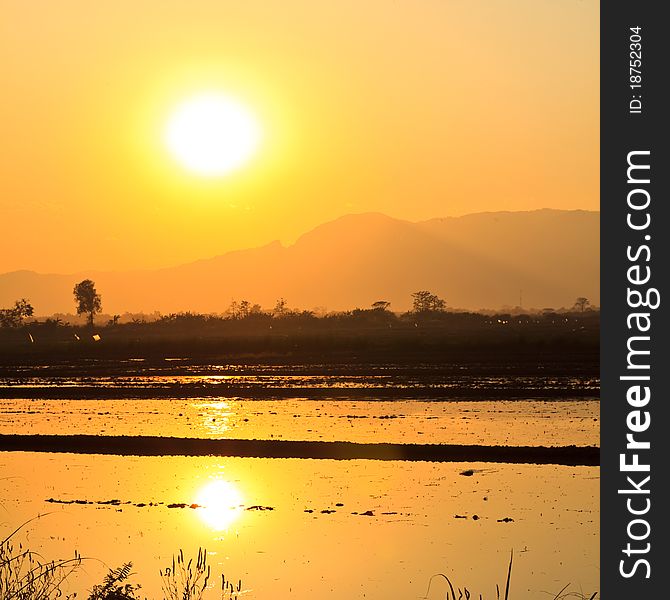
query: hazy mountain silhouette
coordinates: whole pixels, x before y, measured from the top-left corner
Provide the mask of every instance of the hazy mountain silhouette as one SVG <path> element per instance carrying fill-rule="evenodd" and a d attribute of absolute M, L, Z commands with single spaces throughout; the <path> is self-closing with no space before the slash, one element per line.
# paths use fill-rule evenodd
<path fill-rule="evenodd" d="M 295 244 L 284 248 L 278 241 L 259 248 L 229 252 L 220 256 L 167 269 L 127 272 L 87 272 L 68 275 L 40 274 L 24 270 L 0 275 L 0 308 L 23 296 L 31 300 L 38 315 L 74 311 L 73 284 L 85 278 L 92 278 L 102 296 L 104 313 L 192 310 L 206 312 L 224 312 L 233 298 L 249 300 L 271 308 L 278 297 L 286 298 L 290 307 L 310 308 L 320 306 L 335 310 L 369 306 L 375 300 L 389 300 L 394 310 L 407 310 L 411 305 L 410 293 L 425 288 L 445 298 L 449 307 L 470 308 L 495 308 L 518 305 L 521 290 L 525 307 L 570 307 L 577 296 L 584 296 L 599 305 L 599 212 L 563 211 L 546 209 L 527 212 L 492 212 L 413 223 L 374 213 L 348 215 L 321 225 L 299 238 Z"/>

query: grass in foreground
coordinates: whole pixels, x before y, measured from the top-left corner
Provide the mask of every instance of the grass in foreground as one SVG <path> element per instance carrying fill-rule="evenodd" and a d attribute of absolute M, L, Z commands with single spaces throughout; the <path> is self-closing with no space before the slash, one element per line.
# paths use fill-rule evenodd
<path fill-rule="evenodd" d="M 41 517 L 37 516 L 18 527 L 0 542 L 0 600 L 55 600 L 63 598 L 71 600 L 77 597 L 76 593 L 65 595 L 62 588 L 65 580 L 77 570 L 85 559 L 76 552 L 72 559 L 44 561 L 39 554 L 23 547 L 21 543 L 15 544 L 15 536 L 30 522 Z M 164 600 L 202 600 L 210 579 L 211 569 L 207 562 L 207 550 L 199 549 L 197 559 L 186 561 L 182 549 L 173 559 L 171 565 L 160 571 Z M 142 586 L 128 581 L 132 575 L 132 563 L 128 562 L 115 569 L 110 569 L 103 581 L 90 590 L 87 600 L 142 600 L 138 593 Z M 235 585 L 222 574 L 219 600 L 237 600 L 243 592 L 241 579 Z"/>
<path fill-rule="evenodd" d="M 23 548 L 22 543 L 15 547 L 13 539 L 20 530 L 27 525 L 28 521 L 17 528 L 0 542 L 0 600 L 51 600 L 62 596 L 61 585 L 81 564 L 81 558 L 76 552 L 73 558 L 65 560 L 44 561 L 39 554 Z"/>
<path fill-rule="evenodd" d="M 431 576 L 426 593 L 421 600 L 428 600 L 432 584 L 437 579 L 444 579 L 449 587 L 443 600 L 485 600 L 482 594 L 475 595 L 466 587 L 461 588 L 454 585 L 448 576 L 442 573 Z M 594 592 L 591 596 L 586 597 L 583 593 L 569 591 L 570 584 L 566 584 L 556 595 L 551 598 L 551 600 L 566 600 L 573 597 L 577 600 L 595 600 L 598 596 L 598 592 Z M 510 555 L 510 561 L 508 567 L 507 576 L 504 588 L 504 594 L 501 598 L 501 588 L 496 584 L 496 600 L 511 600 L 510 592 L 510 588 L 513 558 L 513 551 Z"/>
<path fill-rule="evenodd" d="M 59 599 L 74 600 L 78 594 L 64 595 L 62 586 L 66 579 L 78 569 L 84 559 L 76 552 L 72 559 L 44 561 L 39 554 L 14 544 L 14 536 L 34 519 L 17 528 L 0 542 L 0 600 L 55 600 Z M 160 571 L 163 594 L 162 600 L 202 600 L 210 580 L 211 569 L 207 562 L 207 551 L 200 548 L 196 559 L 187 561 L 182 550 L 172 559 L 171 565 Z M 138 594 L 142 586 L 128 581 L 132 575 L 132 563 L 128 562 L 115 569 L 110 569 L 103 581 L 90 590 L 87 600 L 143 600 Z M 486 600 L 482 594 L 475 595 L 466 587 L 461 588 L 454 585 L 447 575 L 439 573 L 431 577 L 423 600 L 428 600 L 433 582 L 440 578 L 447 582 L 448 588 L 443 600 Z M 234 584 L 222 574 L 219 600 L 238 600 L 244 593 L 241 580 Z M 589 596 L 568 590 L 569 583 L 555 595 L 550 600 L 565 600 L 572 598 L 579 600 L 597 600 L 598 591 Z M 513 552 L 510 557 L 504 589 L 496 585 L 496 600 L 512 600 L 510 589 L 513 558 Z"/>

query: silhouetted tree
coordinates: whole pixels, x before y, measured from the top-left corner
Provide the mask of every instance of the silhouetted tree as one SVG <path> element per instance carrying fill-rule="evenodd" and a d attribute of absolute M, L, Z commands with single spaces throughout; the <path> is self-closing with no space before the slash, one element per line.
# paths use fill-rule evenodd
<path fill-rule="evenodd" d="M 18 321 L 18 325 L 22 324 L 24 319 L 31 317 L 34 313 L 34 309 L 32 305 L 24 298 L 16 301 L 14 307 L 12 311 Z"/>
<path fill-rule="evenodd" d="M 86 279 L 75 285 L 73 291 L 76 304 L 76 311 L 78 315 L 84 314 L 88 314 L 88 323 L 92 328 L 95 314 L 102 311 L 101 297 L 97 292 L 95 288 L 95 284 L 91 279 Z"/>
<path fill-rule="evenodd" d="M 14 313 L 13 309 L 9 308 L 10 309 L 0 309 L 0 326 L 5 327 L 12 327 L 16 326 L 16 322 Z"/>
<path fill-rule="evenodd" d="M 239 303 L 235 300 L 233 299 L 227 310 L 227 312 L 232 318 L 236 319 L 240 317 L 239 310 Z"/>
<path fill-rule="evenodd" d="M 286 300 L 282 297 L 277 300 L 275 306 L 273 310 L 273 314 L 278 317 L 284 316 L 288 312 L 288 308 Z"/>
<path fill-rule="evenodd" d="M 590 301 L 587 298 L 583 297 L 579 297 L 575 300 L 574 307 L 580 309 L 581 312 L 585 312 L 584 311 L 587 307 L 591 305 Z"/>
<path fill-rule="evenodd" d="M 246 300 L 242 300 L 239 304 L 239 316 L 240 318 L 244 318 L 248 316 L 250 314 L 251 310 L 251 306 L 250 302 Z"/>
<path fill-rule="evenodd" d="M 375 301 L 370 307 L 374 310 L 383 312 L 388 310 L 390 306 L 391 303 L 387 301 Z"/>
<path fill-rule="evenodd" d="M 228 308 L 227 312 L 233 319 L 243 319 L 251 315 L 262 314 L 262 307 L 258 304 L 252 304 L 247 300 L 242 300 L 239 302 L 233 300 Z"/>
<path fill-rule="evenodd" d="M 34 312 L 32 305 L 24 298 L 16 301 L 13 308 L 0 310 L 0 326 L 5 327 L 20 327 L 23 323 L 24 319 L 32 316 Z"/>
<path fill-rule="evenodd" d="M 423 291 L 419 291 L 412 294 L 413 304 L 413 312 L 418 313 L 436 311 L 443 311 L 446 307 L 446 301 L 428 291 L 424 290 Z"/>

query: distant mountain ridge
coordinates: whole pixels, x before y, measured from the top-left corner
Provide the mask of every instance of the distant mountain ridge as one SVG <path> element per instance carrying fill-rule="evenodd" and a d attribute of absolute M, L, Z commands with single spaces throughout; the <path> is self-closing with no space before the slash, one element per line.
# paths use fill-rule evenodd
<path fill-rule="evenodd" d="M 395 219 L 379 213 L 349 214 L 318 226 L 287 247 L 276 241 L 262 247 L 233 251 L 215 257 L 165 269 L 123 272 L 85 272 L 66 275 L 17 271 L 0 275 L 0 307 L 10 306 L 16 298 L 27 297 L 40 315 L 74 311 L 72 287 L 83 278 L 92 278 L 102 296 L 104 313 L 162 311 L 224 312 L 233 299 L 245 299 L 269 308 L 282 296 L 291 307 L 337 310 L 365 307 L 378 300 L 390 301 L 392 310 L 407 310 L 411 305 L 411 292 L 426 289 L 443 297 L 449 307 L 476 309 L 520 305 L 537 308 L 571 306 L 577 296 L 585 296 L 594 304 L 600 304 L 599 275 L 599 212 L 544 209 L 525 212 L 492 212 L 414 222 Z"/>

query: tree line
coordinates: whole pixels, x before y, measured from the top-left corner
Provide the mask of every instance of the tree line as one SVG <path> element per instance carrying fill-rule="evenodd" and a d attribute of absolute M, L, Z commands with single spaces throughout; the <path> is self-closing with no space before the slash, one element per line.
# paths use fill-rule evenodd
<path fill-rule="evenodd" d="M 264 315 L 278 318 L 308 314 L 314 316 L 311 311 L 298 311 L 290 309 L 285 298 L 279 298 L 272 310 L 266 311 L 258 304 L 245 300 L 233 300 L 225 313 L 231 318 L 239 320 L 258 315 Z M 96 315 L 102 313 L 102 298 L 93 281 L 85 278 L 74 286 L 73 292 L 76 314 L 85 316 L 88 326 L 93 327 Z M 436 315 L 447 312 L 446 300 L 427 290 L 421 290 L 411 294 L 412 308 L 408 313 L 415 315 Z M 34 313 L 34 308 L 26 298 L 16 300 L 13 307 L 0 310 L 0 327 L 21 327 Z M 355 309 L 348 313 L 354 316 L 364 314 L 393 314 L 390 309 L 391 303 L 385 300 L 379 300 L 372 303 L 369 309 Z M 591 303 L 586 297 L 577 297 L 572 309 L 581 313 L 591 308 Z M 192 313 L 174 313 L 163 317 L 159 320 L 173 320 L 177 317 L 196 316 Z M 113 315 L 106 325 L 118 325 L 121 315 Z M 554 309 L 544 309 L 543 314 L 552 313 Z M 59 320 L 53 321 L 58 324 Z"/>

